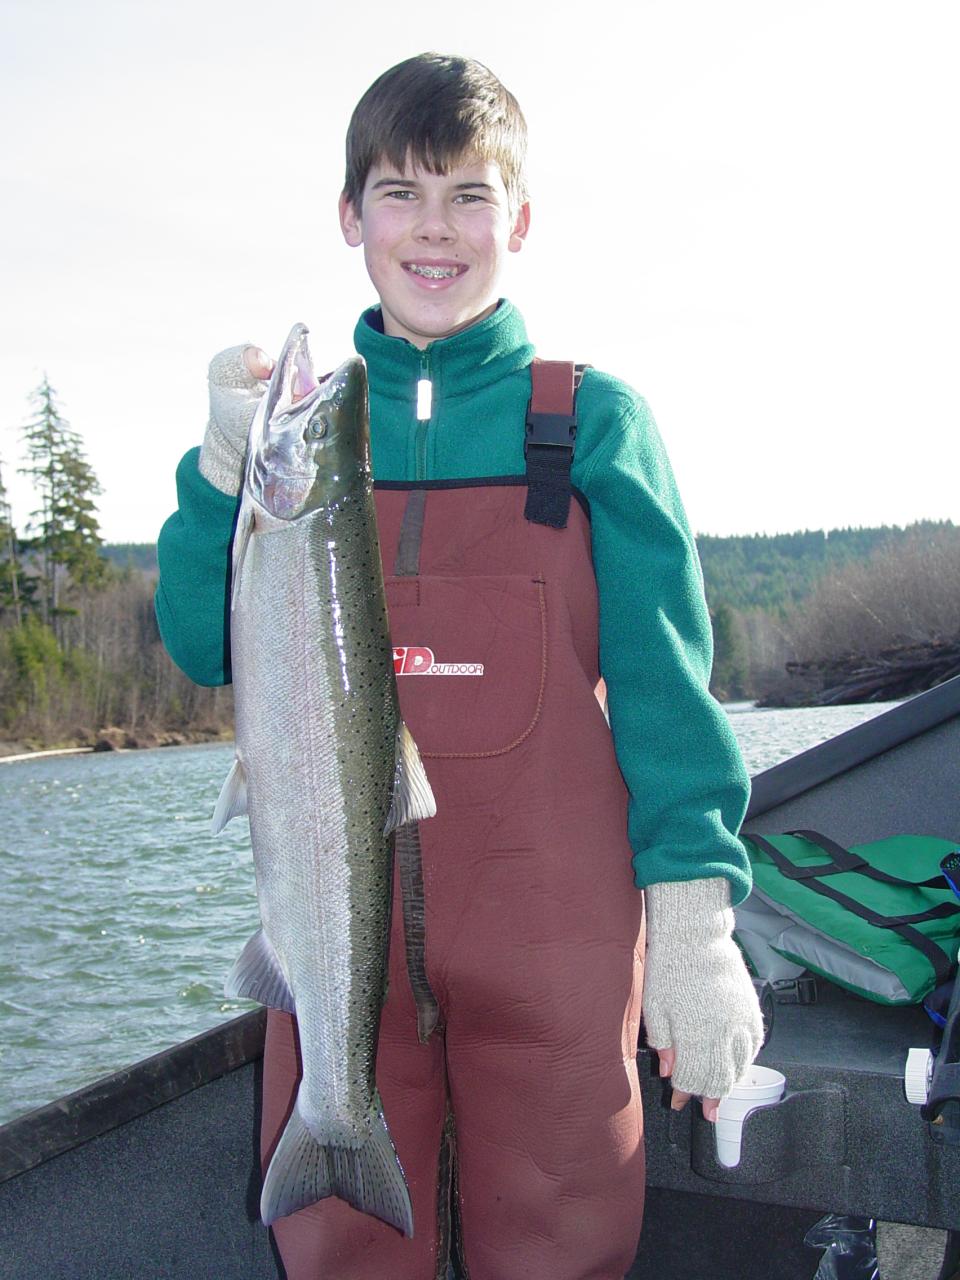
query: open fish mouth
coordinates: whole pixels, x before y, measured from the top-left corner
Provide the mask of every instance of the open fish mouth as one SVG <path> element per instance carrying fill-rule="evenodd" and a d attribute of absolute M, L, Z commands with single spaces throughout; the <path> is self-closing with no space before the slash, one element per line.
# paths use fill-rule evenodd
<path fill-rule="evenodd" d="M 283 400 L 279 401 L 271 416 L 271 423 L 293 415 L 308 412 L 317 401 L 323 398 L 324 384 L 315 384 L 310 390 L 295 399 Z"/>

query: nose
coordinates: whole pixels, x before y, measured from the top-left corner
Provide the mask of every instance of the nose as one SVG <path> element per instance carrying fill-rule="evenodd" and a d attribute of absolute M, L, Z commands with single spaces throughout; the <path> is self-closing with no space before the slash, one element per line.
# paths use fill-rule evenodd
<path fill-rule="evenodd" d="M 424 199 L 419 209 L 419 214 L 414 232 L 415 238 L 422 243 L 451 243 L 458 237 L 452 216 L 452 211 L 446 201 L 441 199 Z"/>

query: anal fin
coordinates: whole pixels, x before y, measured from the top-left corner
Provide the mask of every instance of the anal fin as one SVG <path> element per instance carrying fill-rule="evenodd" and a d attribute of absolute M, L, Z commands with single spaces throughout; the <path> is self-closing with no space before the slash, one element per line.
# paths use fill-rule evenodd
<path fill-rule="evenodd" d="M 294 998 L 279 959 L 262 927 L 248 941 L 227 977 L 224 987 L 224 995 L 255 1000 L 269 1007 L 296 1014 Z"/>

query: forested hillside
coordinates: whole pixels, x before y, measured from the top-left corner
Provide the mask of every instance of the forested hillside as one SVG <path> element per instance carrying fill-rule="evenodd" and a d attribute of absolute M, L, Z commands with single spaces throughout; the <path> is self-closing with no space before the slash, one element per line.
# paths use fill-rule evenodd
<path fill-rule="evenodd" d="M 859 657 L 874 658 L 888 646 L 942 645 L 960 634 L 960 581 L 951 586 L 960 571 L 960 530 L 950 522 L 927 522 L 910 526 L 806 531 L 787 534 L 726 537 L 703 535 L 697 538 L 714 632 L 715 650 L 713 690 L 725 699 L 769 697 L 789 702 L 808 695 L 816 682 L 815 667 Z M 146 574 L 157 573 L 153 544 L 116 544 L 102 551 L 115 564 L 134 566 Z M 787 664 L 797 678 L 787 679 Z"/>
<path fill-rule="evenodd" d="M 931 535 L 954 528 L 951 522 L 920 522 L 907 529 L 889 526 L 808 531 L 784 534 L 723 537 L 698 535 L 697 543 L 703 569 L 707 598 L 712 609 L 723 603 L 737 610 L 756 608 L 782 610 L 801 601 L 824 576 L 851 563 L 864 561 L 881 548 L 893 549 L 918 536 Z"/>
<path fill-rule="evenodd" d="M 920 522 L 905 529 L 894 526 L 807 531 L 772 535 L 763 534 L 725 537 L 703 534 L 696 536 L 710 609 L 724 603 L 737 611 L 758 608 L 781 611 L 803 599 L 826 574 L 852 562 L 862 562 L 882 547 L 893 548 L 919 537 L 956 529 L 948 522 Z M 156 574 L 157 568 L 155 543 L 107 543 L 101 553 L 116 565 Z"/>
<path fill-rule="evenodd" d="M 31 396 L 31 416 L 22 429 L 19 472 L 31 481 L 33 505 L 24 528 L 15 528 L 0 465 L 0 753 L 65 745 L 137 746 L 173 743 L 229 733 L 232 722 L 231 691 L 198 688 L 172 665 L 160 641 L 152 604 L 156 565 L 154 547 L 117 547 L 109 559 L 104 553 L 95 504 L 101 488 L 84 452 L 82 438 L 65 419 L 47 377 Z"/>
<path fill-rule="evenodd" d="M 956 671 L 949 652 L 960 645 L 960 529 L 948 522 L 920 522 L 907 528 L 856 529 L 788 535 L 701 539 L 706 591 L 714 627 L 715 656 L 712 686 L 716 695 L 726 698 L 761 698 L 775 706 L 817 701 L 829 690 L 828 702 L 894 698 L 921 691 Z M 912 670 L 906 683 L 893 678 L 906 666 Z"/>
<path fill-rule="evenodd" d="M 158 573 L 156 545 L 152 543 L 113 543 L 102 546 L 102 555 L 117 567 L 125 569 L 135 569 L 154 576 Z"/>
<path fill-rule="evenodd" d="M 156 745 L 218 736 L 232 731 L 231 690 L 197 688 L 173 666 L 160 641 L 152 604 L 157 568 L 154 544 L 102 544 L 95 506 L 100 487 L 85 456 L 80 436 L 64 419 L 46 378 L 32 397 L 33 416 L 23 429 L 20 473 L 31 478 L 36 503 L 24 530 L 15 529 L 0 470 L 0 752 L 82 743 L 110 746 Z M 951 674 L 951 644 L 957 643 L 960 663 L 960 531 L 950 523 L 925 522 L 908 528 L 848 529 L 724 538 L 705 535 L 698 539 L 715 639 L 713 690 L 722 699 L 763 697 L 793 702 L 862 660 L 880 667 L 899 662 L 896 646 L 906 647 L 913 669 L 918 655 L 933 650 L 941 672 Z"/>

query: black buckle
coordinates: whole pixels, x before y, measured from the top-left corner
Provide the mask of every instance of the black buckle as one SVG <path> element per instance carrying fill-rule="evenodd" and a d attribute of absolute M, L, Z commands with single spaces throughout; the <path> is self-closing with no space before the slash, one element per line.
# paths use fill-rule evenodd
<path fill-rule="evenodd" d="M 531 444 L 567 448 L 573 451 L 577 427 L 577 419 L 575 415 L 534 412 L 528 409 L 526 417 L 526 427 L 524 447 L 525 458 Z"/>
<path fill-rule="evenodd" d="M 816 979 L 813 975 L 805 975 L 794 979 L 779 979 L 770 981 L 775 1001 L 780 1004 L 787 1004 L 808 1005 L 817 1003 L 818 995 Z"/>

